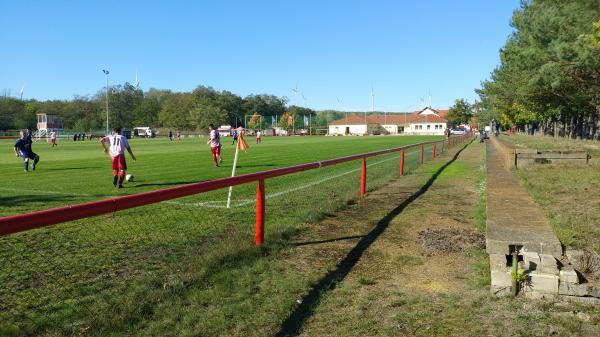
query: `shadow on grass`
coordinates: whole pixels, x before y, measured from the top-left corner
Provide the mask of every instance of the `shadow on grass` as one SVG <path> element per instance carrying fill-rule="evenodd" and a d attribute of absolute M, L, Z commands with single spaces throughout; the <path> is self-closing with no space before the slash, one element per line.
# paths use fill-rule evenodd
<path fill-rule="evenodd" d="M 133 186 L 130 187 L 134 188 L 142 187 L 157 186 L 172 186 L 188 184 L 197 183 L 203 181 L 181 181 L 177 182 L 173 182 L 157 183 L 147 183 L 137 184 Z"/>
<path fill-rule="evenodd" d="M 74 195 L 22 195 L 6 197 L 0 197 L 0 204 L 4 207 L 10 207 L 28 205 L 35 203 L 43 203 L 61 201 L 71 201 L 80 198 L 80 196 Z"/>
<path fill-rule="evenodd" d="M 237 165 L 236 168 L 248 168 L 265 167 L 273 167 L 277 165 L 271 164 L 254 164 L 252 165 Z"/>
<path fill-rule="evenodd" d="M 294 246 L 302 246 L 314 244 L 326 243 L 339 241 L 346 240 L 356 239 L 366 237 L 363 235 L 358 235 L 354 236 L 351 236 L 336 238 L 324 240 L 315 241 L 301 242 L 293 243 Z"/>
<path fill-rule="evenodd" d="M 440 167 L 420 189 L 405 200 L 381 219 L 369 233 L 363 237 L 337 266 L 337 268 L 329 272 L 315 284 L 311 286 L 310 290 L 301 300 L 300 304 L 293 311 L 283 323 L 280 329 L 275 335 L 277 337 L 295 336 L 299 334 L 300 330 L 307 319 L 311 317 L 322 296 L 336 288 L 337 284 L 345 279 L 345 278 L 360 259 L 363 254 L 387 228 L 392 220 L 401 213 L 404 209 L 428 190 L 443 171 L 457 159 L 460 154 L 472 141 L 463 146 L 447 163 Z"/>
<path fill-rule="evenodd" d="M 52 168 L 47 168 L 44 170 L 51 171 L 57 171 L 74 170 L 93 169 L 97 169 L 97 167 L 92 166 L 89 166 L 85 167 L 70 167 Z"/>

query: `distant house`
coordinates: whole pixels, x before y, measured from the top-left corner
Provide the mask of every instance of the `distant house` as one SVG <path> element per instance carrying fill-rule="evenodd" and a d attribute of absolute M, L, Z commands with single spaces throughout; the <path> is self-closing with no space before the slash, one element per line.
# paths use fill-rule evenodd
<path fill-rule="evenodd" d="M 377 115 L 369 115 L 365 117 L 364 115 L 352 115 L 330 122 L 328 127 L 329 135 L 355 135 L 378 134 L 407 135 L 444 135 L 448 122 L 445 118 L 449 110 L 437 110 L 430 108 L 426 108 L 422 110 L 413 113 L 399 114 Z"/>

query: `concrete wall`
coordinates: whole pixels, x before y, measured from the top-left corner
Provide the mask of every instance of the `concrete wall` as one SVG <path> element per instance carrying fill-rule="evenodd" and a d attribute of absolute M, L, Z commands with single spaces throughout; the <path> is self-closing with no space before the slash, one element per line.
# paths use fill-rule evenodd
<path fill-rule="evenodd" d="M 405 133 L 413 135 L 438 135 L 442 136 L 445 135 L 446 124 L 442 123 L 411 123 L 409 128 L 405 129 Z M 437 124 L 439 129 L 434 128 Z M 426 128 L 429 126 L 429 129 Z"/>
<path fill-rule="evenodd" d="M 344 135 L 346 130 L 346 126 L 350 128 L 350 134 L 359 134 L 361 135 L 366 133 L 366 125 L 329 125 L 329 134 L 332 135 Z"/>
<path fill-rule="evenodd" d="M 490 137 L 490 141 L 497 151 L 499 155 L 503 165 L 505 169 L 509 170 L 516 167 L 516 160 L 515 147 L 508 143 L 500 140 L 499 141 L 498 137 L 494 136 Z"/>
<path fill-rule="evenodd" d="M 497 150 L 501 157 L 503 164 L 506 169 L 521 168 L 532 165 L 545 164 L 550 164 L 563 162 L 584 163 L 588 163 L 591 158 L 589 155 L 584 152 L 558 151 L 539 151 L 535 149 L 522 148 L 518 148 L 511 144 L 496 137 L 490 137 L 490 140 Z"/>

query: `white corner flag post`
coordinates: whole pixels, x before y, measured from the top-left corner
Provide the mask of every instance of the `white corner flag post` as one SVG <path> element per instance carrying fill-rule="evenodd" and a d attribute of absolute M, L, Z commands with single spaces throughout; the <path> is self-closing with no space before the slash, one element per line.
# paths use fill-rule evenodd
<path fill-rule="evenodd" d="M 230 176 L 234 177 L 236 172 L 237 162 L 240 148 L 245 151 L 248 147 L 248 146 L 243 137 L 243 132 L 244 134 L 243 127 L 242 129 L 241 127 L 237 129 L 238 135 L 238 139 L 236 144 L 236 148 L 234 158 L 232 170 L 232 175 Z M 229 187 L 227 202 L 227 206 L 226 206 L 229 210 L 231 203 L 231 198 L 232 194 L 233 186 Z"/>

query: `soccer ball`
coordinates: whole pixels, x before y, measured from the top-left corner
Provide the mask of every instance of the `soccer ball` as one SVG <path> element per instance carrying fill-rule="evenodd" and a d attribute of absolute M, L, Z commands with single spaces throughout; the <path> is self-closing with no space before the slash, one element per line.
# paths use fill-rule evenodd
<path fill-rule="evenodd" d="M 132 182 L 134 181 L 134 176 L 131 174 L 127 174 L 125 178 L 127 180 L 125 181 Z"/>

